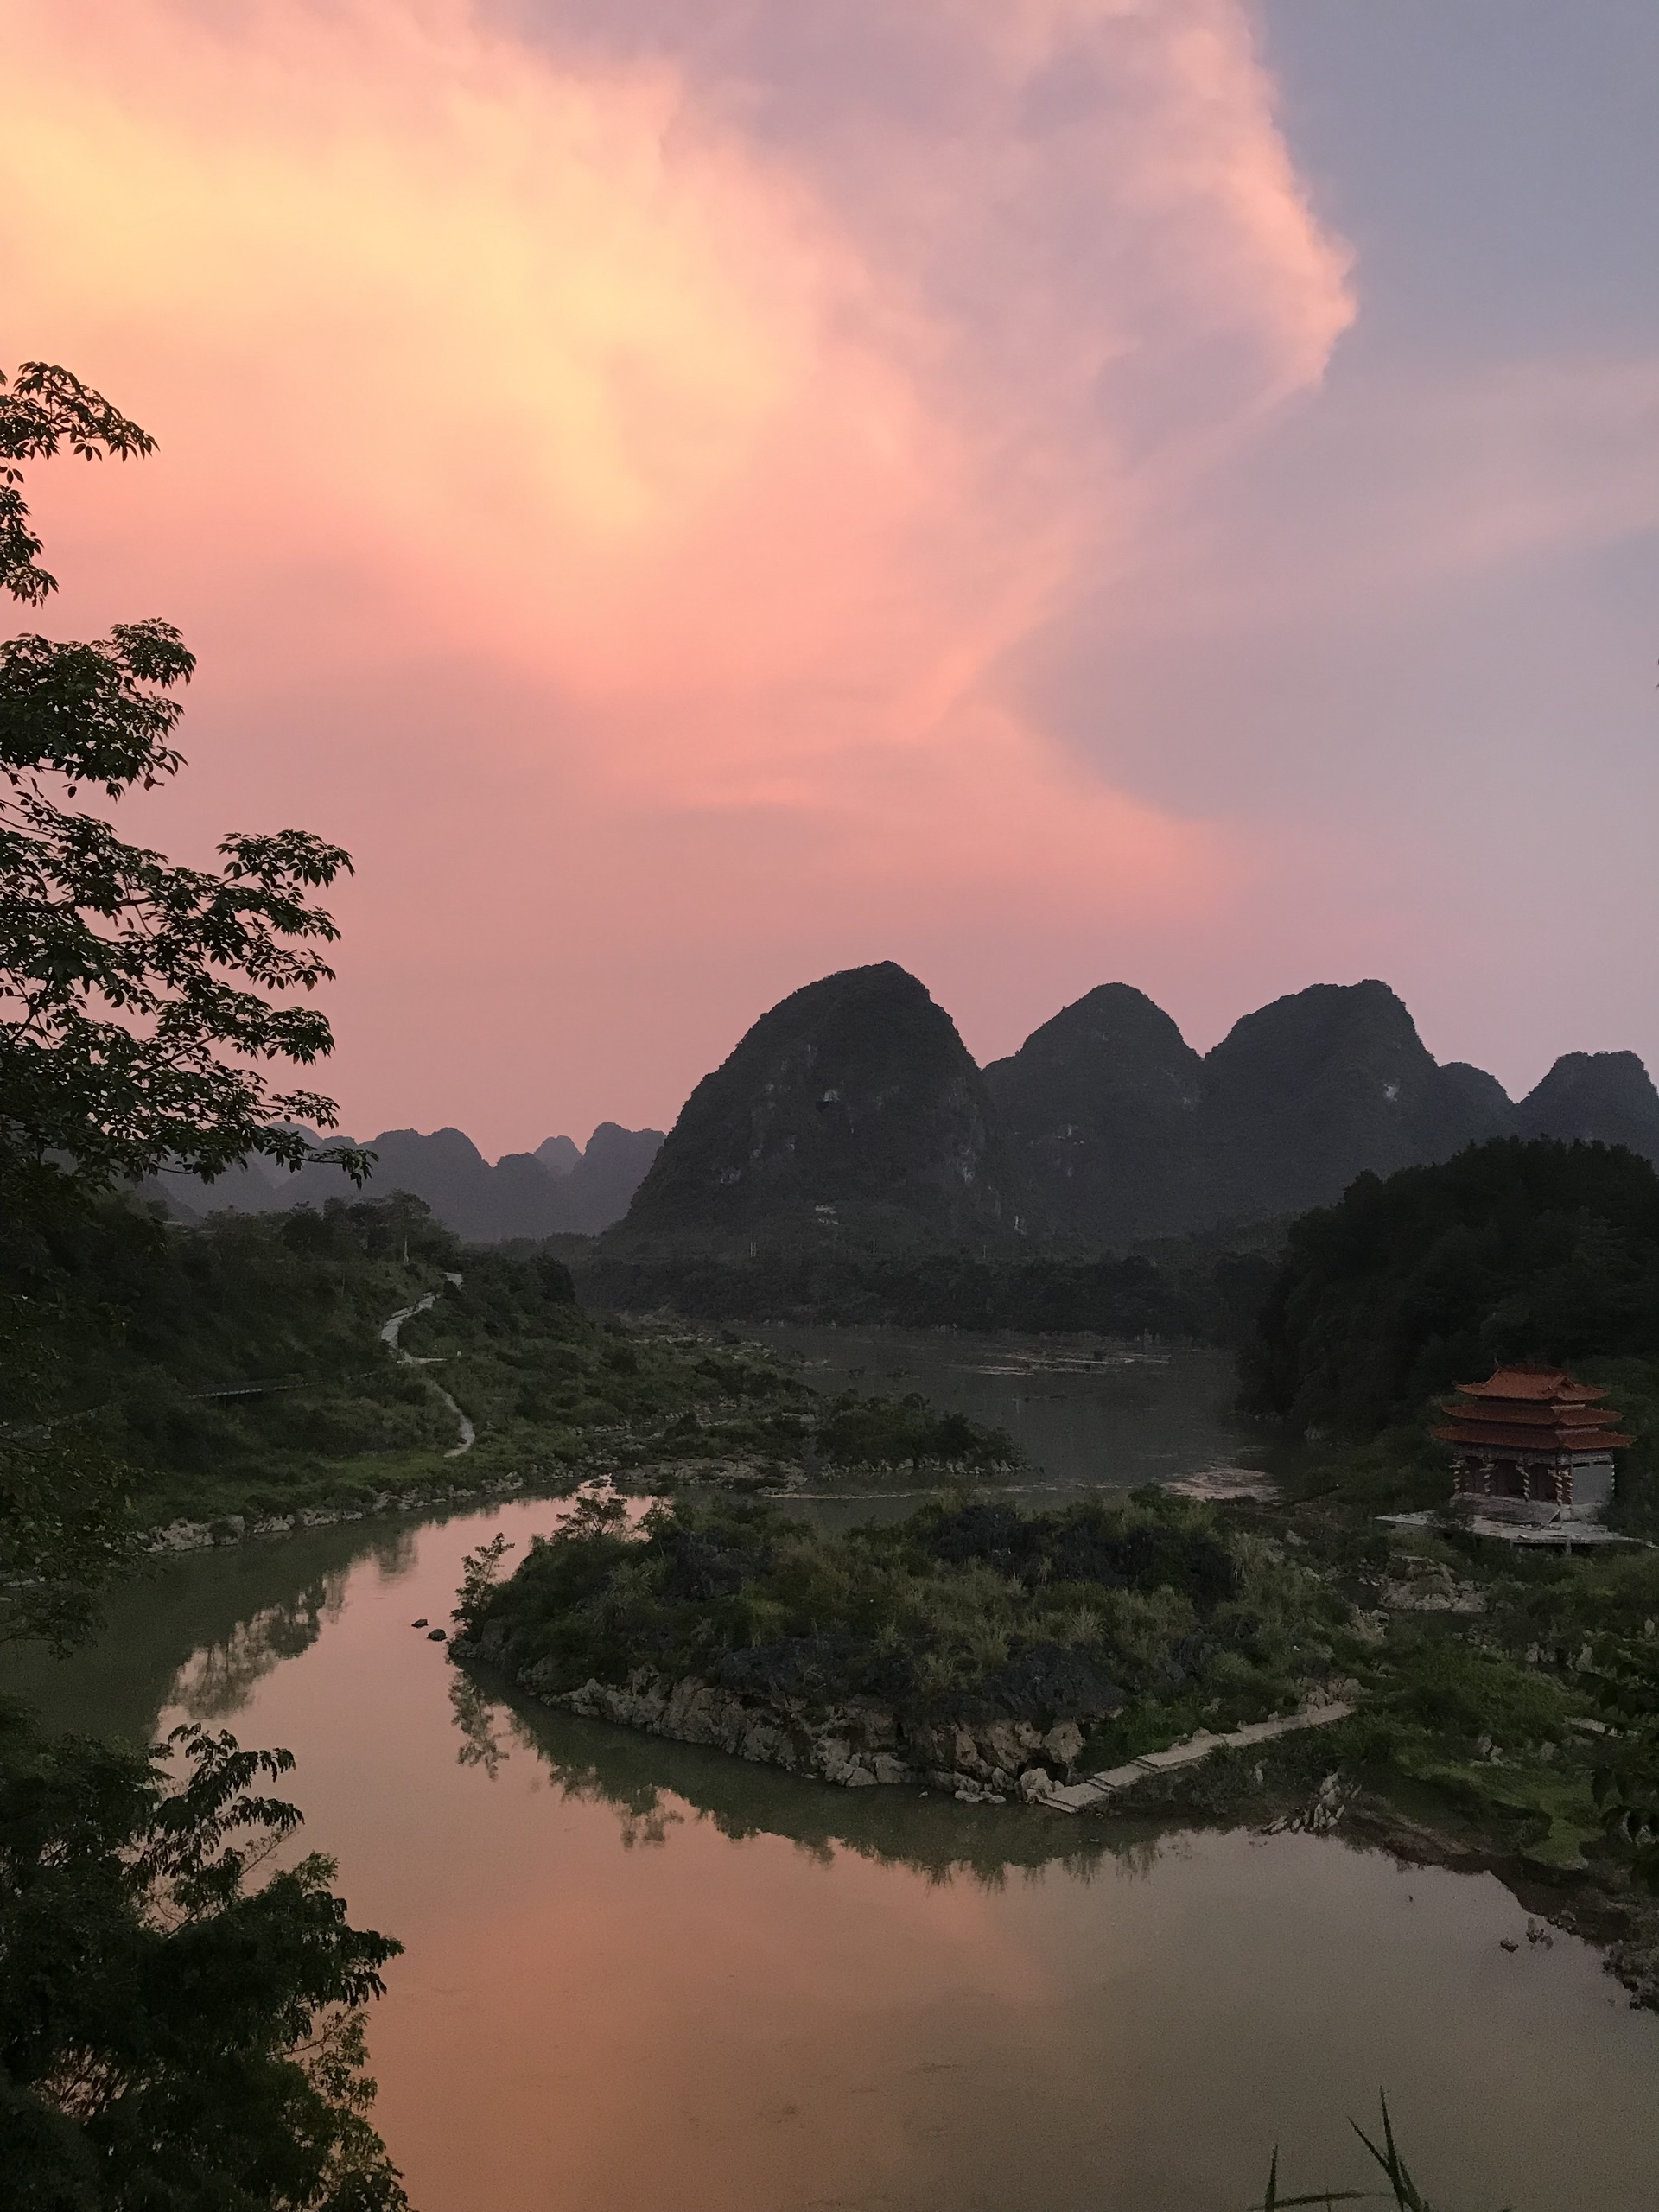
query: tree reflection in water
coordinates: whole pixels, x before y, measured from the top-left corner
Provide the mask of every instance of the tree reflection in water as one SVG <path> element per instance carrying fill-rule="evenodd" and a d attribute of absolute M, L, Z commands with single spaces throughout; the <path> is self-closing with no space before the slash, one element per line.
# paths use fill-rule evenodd
<path fill-rule="evenodd" d="M 173 1690 L 173 1700 L 192 1721 L 221 1721 L 243 1709 L 257 1682 L 283 1660 L 299 1656 L 317 1641 L 324 1624 L 339 1617 L 351 1571 L 347 1567 L 323 1575 L 310 1586 L 263 1609 L 235 1624 L 226 1637 L 195 1649 L 181 1668 Z"/>
<path fill-rule="evenodd" d="M 1012 1872 L 1035 1879 L 1052 1866 L 1084 1882 L 1103 1872 L 1139 1879 L 1182 1840 L 1149 1821 L 1116 1821 L 1109 1827 L 1020 1808 L 959 1805 L 952 1797 L 899 1787 L 847 1790 L 706 1750 L 572 1716 L 520 1699 L 486 1675 L 456 1669 L 449 1694 L 461 1741 L 458 1760 L 494 1778 L 516 1750 L 534 1758 L 562 1799 L 609 1807 L 619 1816 L 623 1845 L 664 1845 L 674 1825 L 704 1821 L 734 1841 L 763 1834 L 781 1835 L 820 1863 L 830 1864 L 838 1850 L 912 1870 L 938 1885 L 965 1877 L 984 1889 L 1002 1889 Z"/>

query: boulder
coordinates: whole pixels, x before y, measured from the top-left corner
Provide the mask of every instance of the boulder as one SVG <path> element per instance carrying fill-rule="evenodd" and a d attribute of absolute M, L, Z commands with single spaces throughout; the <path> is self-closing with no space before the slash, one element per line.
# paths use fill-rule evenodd
<path fill-rule="evenodd" d="M 1082 1750 L 1084 1739 L 1082 1732 L 1076 1721 L 1066 1719 L 1057 1723 L 1041 1740 L 1041 1747 L 1047 1758 L 1067 1771 Z"/>

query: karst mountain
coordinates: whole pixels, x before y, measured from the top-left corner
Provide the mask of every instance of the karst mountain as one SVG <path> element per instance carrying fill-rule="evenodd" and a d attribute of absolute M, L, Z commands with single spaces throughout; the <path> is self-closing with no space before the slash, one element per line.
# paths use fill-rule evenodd
<path fill-rule="evenodd" d="M 1022 1233 L 1023 1165 L 1003 1130 L 985 1077 L 965 1048 L 951 1020 L 916 978 L 890 962 L 833 974 L 794 993 L 760 1018 L 722 1065 L 697 1085 L 633 1198 L 623 1230 L 636 1239 L 736 1245 L 754 1236 L 831 1236 L 864 1248 L 963 1242 Z"/>
<path fill-rule="evenodd" d="M 1659 1093 L 1634 1052 L 1567 1052 L 1519 1103 L 1478 1067 L 1433 1058 L 1401 998 L 1382 981 L 1313 985 L 1247 1014 L 1205 1056 L 1147 995 L 1123 982 L 1103 983 L 1036 1028 L 1015 1053 L 979 1068 L 945 1010 L 899 964 L 883 961 L 808 983 L 764 1014 L 690 1096 L 669 1135 L 601 1123 L 583 1149 L 565 1135 L 491 1163 L 461 1130 L 390 1129 L 367 1141 L 378 1156 L 370 1195 L 407 1190 L 425 1199 L 442 1223 L 474 1243 L 602 1233 L 618 1252 L 747 1254 L 817 1247 L 880 1256 L 930 1249 L 1117 1252 L 1159 1237 L 1276 1220 L 1336 1199 L 1357 1174 L 1443 1160 L 1469 1144 L 1508 1134 L 1621 1144 L 1659 1165 Z M 253 1162 L 187 1199 L 181 1211 L 267 1210 L 351 1194 L 338 1169 L 310 1166 L 292 1178 Z"/>
<path fill-rule="evenodd" d="M 761 1244 L 831 1242 L 850 1250 L 950 1243 L 1122 1250 L 1143 1239 L 1291 1215 L 1337 1198 L 1357 1174 L 1446 1160 L 1468 1144 L 1509 1134 L 1619 1142 L 1659 1162 L 1659 1095 L 1632 1053 L 1567 1054 L 1518 1105 L 1481 1069 L 1433 1058 L 1401 998 L 1382 981 L 1313 985 L 1246 1015 L 1206 1056 L 1197 1053 L 1154 1001 L 1122 982 L 1100 986 L 1036 1029 L 1015 1053 L 977 1070 L 945 1011 L 899 966 L 888 962 L 832 975 L 791 995 L 761 1017 L 689 1100 L 610 1240 L 620 1248 L 758 1249 Z"/>
<path fill-rule="evenodd" d="M 582 1148 L 566 1135 L 548 1139 L 533 1153 L 508 1154 L 492 1165 L 463 1132 L 449 1127 L 426 1135 L 413 1129 L 392 1129 L 365 1141 L 377 1158 L 365 1196 L 379 1197 L 401 1190 L 423 1198 L 443 1224 L 473 1243 L 489 1243 L 566 1234 L 595 1235 L 622 1217 L 663 1139 L 663 1132 L 602 1122 Z M 255 1160 L 208 1186 L 193 1185 L 183 1197 L 172 1185 L 155 1191 L 179 1212 L 201 1214 L 218 1210 L 269 1211 L 357 1195 L 338 1167 L 309 1165 L 293 1175 Z"/>

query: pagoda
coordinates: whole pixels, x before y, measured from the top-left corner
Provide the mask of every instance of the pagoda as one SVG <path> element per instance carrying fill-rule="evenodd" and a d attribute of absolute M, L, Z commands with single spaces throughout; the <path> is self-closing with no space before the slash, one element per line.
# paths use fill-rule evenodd
<path fill-rule="evenodd" d="M 1618 1414 L 1599 1404 L 1605 1391 L 1578 1382 L 1560 1368 L 1523 1364 L 1498 1367 L 1485 1382 L 1458 1385 L 1458 1398 L 1443 1408 L 1446 1421 L 1430 1433 L 1454 1447 L 1454 1492 L 1509 1517 L 1540 1521 L 1595 1518 L 1612 1497 L 1612 1451 L 1634 1441 L 1617 1428 Z"/>

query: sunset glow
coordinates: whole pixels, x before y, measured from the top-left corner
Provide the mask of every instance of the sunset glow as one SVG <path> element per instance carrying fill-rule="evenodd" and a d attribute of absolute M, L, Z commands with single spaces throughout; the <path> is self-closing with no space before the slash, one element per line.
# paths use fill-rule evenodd
<path fill-rule="evenodd" d="M 352 1127 L 458 1122 L 493 1151 L 606 1117 L 662 1122 L 766 1001 L 824 969 L 890 956 L 918 969 L 981 1053 L 1004 1049 L 1075 992 L 1117 974 L 1164 993 L 1198 1033 L 1273 988 L 1383 965 L 1409 994 L 1417 938 L 1363 916 L 1388 873 L 1361 863 L 1351 920 L 1293 949 L 1358 821 L 1305 845 L 1298 825 L 1114 762 L 1115 735 L 1195 713 L 1098 665 L 1131 609 L 1141 639 L 1218 596 L 1211 499 L 1318 396 L 1358 298 L 1353 257 L 1299 173 L 1243 0 L 918 0 L 905 10 L 907 76 L 886 11 L 859 5 L 809 69 L 767 44 L 768 7 L 652 5 L 509 11 L 442 0 L 194 6 L 183 0 L 0 0 L 1 360 L 60 359 L 110 393 L 161 442 L 143 468 L 38 471 L 30 491 L 64 588 L 54 628 L 164 612 L 201 654 L 182 785 L 143 813 L 144 835 L 196 850 L 224 828 L 296 819 L 352 847 L 333 1080 Z M 1560 523 L 1507 484 L 1459 517 L 1448 558 L 1483 562 Z M 1087 675 L 1055 677 L 1081 626 L 1096 639 Z"/>

